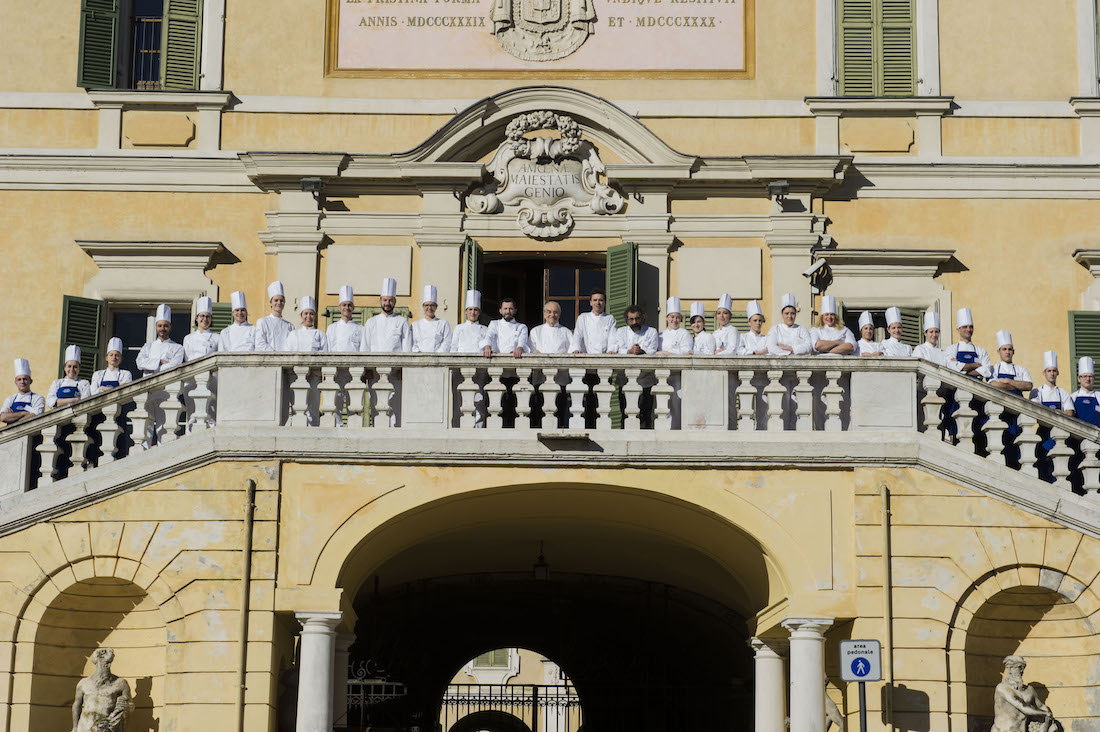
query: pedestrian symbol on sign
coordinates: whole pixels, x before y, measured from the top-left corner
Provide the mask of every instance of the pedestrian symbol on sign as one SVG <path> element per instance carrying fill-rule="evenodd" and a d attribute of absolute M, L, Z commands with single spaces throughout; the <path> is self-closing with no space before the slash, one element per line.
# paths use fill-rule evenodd
<path fill-rule="evenodd" d="M 851 668 L 853 674 L 858 677 L 863 677 L 867 676 L 871 669 L 871 665 L 867 659 L 863 658 L 857 658 L 852 661 Z"/>

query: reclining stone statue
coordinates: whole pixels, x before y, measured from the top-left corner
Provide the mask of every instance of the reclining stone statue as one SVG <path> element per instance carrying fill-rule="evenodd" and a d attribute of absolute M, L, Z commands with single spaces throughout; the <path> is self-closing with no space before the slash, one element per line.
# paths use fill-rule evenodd
<path fill-rule="evenodd" d="M 127 681 L 112 674 L 110 669 L 115 656 L 114 650 L 110 648 L 99 648 L 91 655 L 96 669 L 90 676 L 78 682 L 72 711 L 73 715 L 73 732 L 123 732 L 127 716 L 133 708 L 130 688 Z"/>
<path fill-rule="evenodd" d="M 994 721 L 991 732 L 1062 732 L 1063 728 L 1054 718 L 1050 709 L 1038 696 L 1037 692 L 1031 685 L 1024 682 L 1022 676 L 1027 663 L 1022 657 L 1013 655 L 1004 658 L 1003 663 L 1005 670 L 1002 682 L 996 687 L 994 702 Z"/>

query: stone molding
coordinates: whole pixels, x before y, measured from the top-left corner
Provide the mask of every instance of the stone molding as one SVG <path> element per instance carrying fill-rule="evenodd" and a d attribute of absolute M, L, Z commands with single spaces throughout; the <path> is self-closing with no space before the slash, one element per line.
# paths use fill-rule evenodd
<path fill-rule="evenodd" d="M 1088 310 L 1100 310 L 1100 249 L 1078 249 L 1073 254 L 1074 261 L 1088 269 L 1094 280 L 1082 294 L 1081 299 L 1081 308 Z"/>
<path fill-rule="evenodd" d="M 854 249 L 827 249 L 816 252 L 816 256 L 827 261 L 834 275 L 857 277 L 935 277 L 941 266 L 954 256 L 956 250 Z"/>
<path fill-rule="evenodd" d="M 218 297 L 218 287 L 204 274 L 212 265 L 213 258 L 223 248 L 220 242 L 160 241 L 107 241 L 77 240 L 76 244 L 99 266 L 99 272 L 86 283 L 83 296 L 106 300 L 136 302 L 192 302 L 200 296 Z"/>
<path fill-rule="evenodd" d="M 805 97 L 804 101 L 813 116 L 825 115 L 846 116 L 909 116 L 929 114 L 942 116 L 948 114 L 954 106 L 954 96 L 920 96 L 910 97 Z"/>
<path fill-rule="evenodd" d="M 221 113 L 228 105 L 233 96 L 231 92 L 221 91 L 196 91 L 192 92 L 172 91 L 93 90 L 88 90 L 87 95 L 93 106 L 99 110 L 99 130 L 98 149 L 102 151 L 118 151 L 121 145 L 122 115 L 124 111 L 134 109 L 148 110 L 197 111 L 196 134 L 196 148 L 201 151 L 215 151 L 220 149 Z"/>
<path fill-rule="evenodd" d="M 787 617 L 781 622 L 781 626 L 789 631 L 792 639 L 803 639 L 824 641 L 824 633 L 836 620 L 832 617 Z"/>

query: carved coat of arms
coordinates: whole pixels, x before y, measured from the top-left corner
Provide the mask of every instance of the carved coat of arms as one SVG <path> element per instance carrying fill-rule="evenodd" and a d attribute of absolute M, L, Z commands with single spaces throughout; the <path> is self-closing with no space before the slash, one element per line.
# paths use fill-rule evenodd
<path fill-rule="evenodd" d="M 495 0 L 490 15 L 492 30 L 502 48 L 515 57 L 530 61 L 549 61 L 563 58 L 577 50 L 594 30 L 596 18 L 592 0 Z"/>
<path fill-rule="evenodd" d="M 614 214 L 623 210 L 625 202 L 621 195 L 599 179 L 605 169 L 596 149 L 590 142 L 581 139 L 579 126 L 573 118 L 548 111 L 539 111 L 518 116 L 507 125 L 505 142 L 500 145 L 488 166 L 487 181 L 466 197 L 467 208 L 476 213 L 495 213 L 516 209 L 518 226 L 528 236 L 539 239 L 551 239 L 569 234 L 574 225 L 574 213 Z M 557 138 L 548 135 L 526 136 L 529 132 L 555 129 L 560 133 Z"/>

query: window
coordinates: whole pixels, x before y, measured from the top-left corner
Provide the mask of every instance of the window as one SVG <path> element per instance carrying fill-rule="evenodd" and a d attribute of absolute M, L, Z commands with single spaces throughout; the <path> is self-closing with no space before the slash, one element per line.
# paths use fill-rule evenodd
<path fill-rule="evenodd" d="M 857 342 L 860 338 L 859 317 L 863 309 L 869 311 L 872 315 L 875 328 L 874 338 L 879 341 L 886 339 L 890 336 L 886 330 L 885 315 L 886 308 L 872 308 L 855 309 L 843 308 L 841 314 L 841 318 L 845 326 L 851 330 Z M 924 341 L 923 330 L 923 311 L 916 308 L 900 308 L 902 319 L 902 335 L 899 341 L 912 347 L 920 345 Z"/>
<path fill-rule="evenodd" d="M 198 88 L 201 33 L 202 0 L 81 0 L 81 30 L 78 69 L 78 85 L 87 89 L 192 90 Z"/>
<path fill-rule="evenodd" d="M 143 345 L 155 338 L 155 306 L 137 307 L 125 305 L 118 308 L 109 307 L 108 337 L 119 337 L 123 343 L 123 359 L 121 368 L 129 370 L 134 377 L 141 376 L 141 370 L 137 368 L 137 357 Z M 190 307 L 184 304 L 170 305 L 172 312 L 172 326 L 170 338 L 179 344 L 191 330 Z"/>
<path fill-rule="evenodd" d="M 543 280 L 543 300 L 556 302 L 561 308 L 560 324 L 571 329 L 575 327 L 577 318 L 582 313 L 591 311 L 590 299 L 592 290 L 605 288 L 605 269 L 600 267 L 566 266 L 551 266 L 544 269 Z"/>
<path fill-rule="evenodd" d="M 368 319 L 382 312 L 381 306 L 356 306 L 353 311 L 352 321 L 361 324 L 365 324 Z M 339 306 L 327 306 L 323 314 L 326 320 L 326 326 L 336 322 L 342 318 Z M 405 317 L 411 321 L 414 319 L 409 308 L 404 306 L 398 306 L 394 308 L 394 313 Z M 320 322 L 318 326 L 320 329 Z"/>
<path fill-rule="evenodd" d="M 500 648 L 480 655 L 474 659 L 473 666 L 480 668 L 505 668 L 509 667 L 510 657 L 510 649 L 506 648 Z"/>
<path fill-rule="evenodd" d="M 916 73 L 915 0 L 838 0 L 838 34 L 840 95 L 845 96 L 913 96 L 916 92 Z"/>
<path fill-rule="evenodd" d="M 1090 356 L 1096 361 L 1100 361 L 1100 312 L 1094 311 L 1069 311 L 1069 318 L 1070 362 L 1071 360 L 1072 377 L 1067 388 L 1073 392 L 1077 383 L 1077 369 L 1079 357 Z"/>

